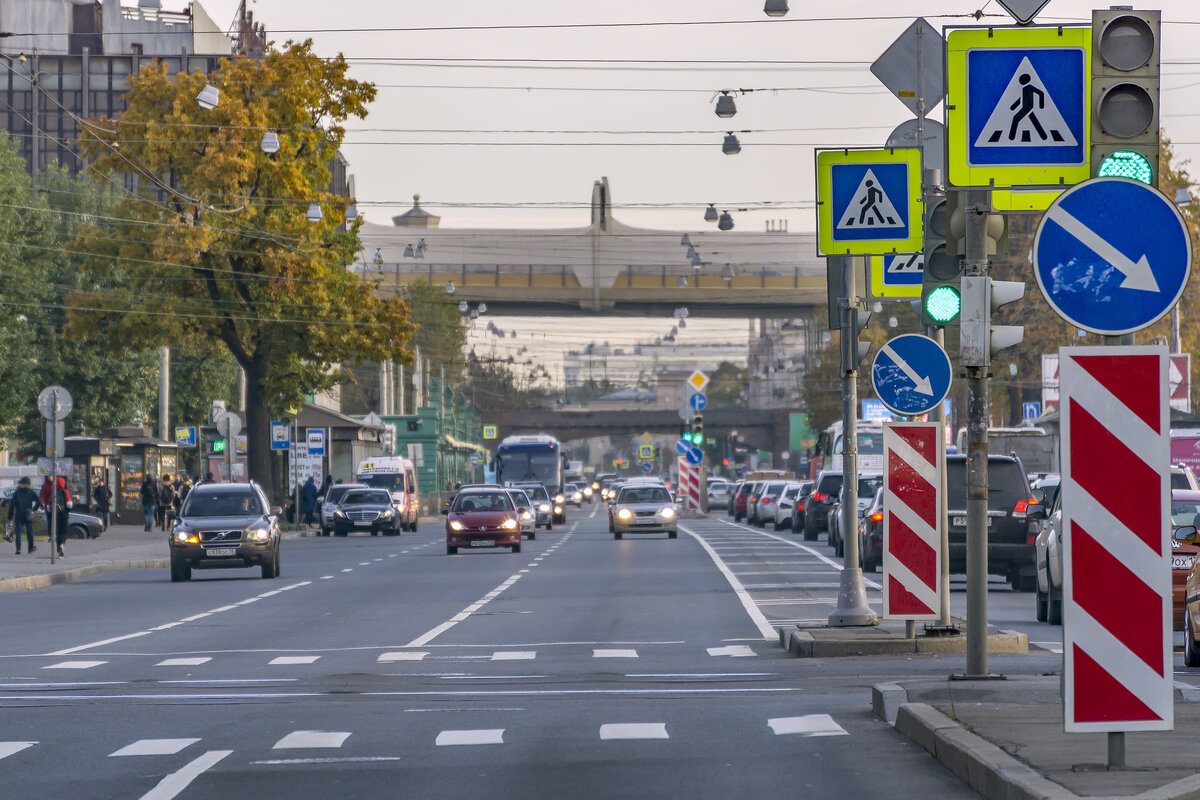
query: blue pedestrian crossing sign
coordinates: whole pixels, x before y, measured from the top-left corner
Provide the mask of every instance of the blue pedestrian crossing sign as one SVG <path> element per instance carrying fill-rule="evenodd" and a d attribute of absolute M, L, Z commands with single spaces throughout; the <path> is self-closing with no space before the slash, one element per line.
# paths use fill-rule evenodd
<path fill-rule="evenodd" d="M 935 409 L 948 394 L 952 373 L 951 363 L 943 348 L 932 339 L 918 334 L 906 334 L 894 338 L 885 344 L 876 354 L 871 373 L 873 387 L 878 398 L 891 412 L 904 416 L 918 416 Z"/>
<path fill-rule="evenodd" d="M 917 148 L 897 148 L 882 150 L 817 150 L 818 214 L 818 254 L 823 255 L 866 255 L 916 251 L 921 249 L 923 209 L 921 187 L 921 154 Z"/>
<path fill-rule="evenodd" d="M 924 261 L 923 253 L 901 253 L 870 257 L 870 296 L 878 298 L 919 298 L 921 294 Z"/>
<path fill-rule="evenodd" d="M 1075 184 L 1090 178 L 1089 156 L 1090 28 L 1037 27 L 954 30 L 947 39 L 948 96 L 947 101 L 948 159 L 949 181 L 954 186 L 1022 187 Z M 1054 196 L 1044 192 L 1040 195 L 1047 206 Z"/>
<path fill-rule="evenodd" d="M 1173 203 L 1158 190 L 1127 178 L 1097 178 L 1070 188 L 1059 197 L 1042 218 L 1036 233 L 1033 250 L 1034 272 L 1040 288 L 1055 312 L 1074 326 L 1100 335 L 1119 335 L 1144 329 L 1165 315 L 1181 296 L 1190 275 L 1191 243 L 1186 223 Z"/>

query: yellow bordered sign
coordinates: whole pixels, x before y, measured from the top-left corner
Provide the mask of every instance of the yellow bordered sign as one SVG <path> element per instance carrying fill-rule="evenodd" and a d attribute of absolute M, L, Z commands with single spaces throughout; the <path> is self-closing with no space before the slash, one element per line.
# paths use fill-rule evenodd
<path fill-rule="evenodd" d="M 921 251 L 923 238 L 923 212 L 920 151 L 916 147 L 867 150 L 845 149 L 816 151 L 818 255 L 864 255 Z"/>
<path fill-rule="evenodd" d="M 923 253 L 901 253 L 869 257 L 870 298 L 920 298 L 922 291 L 923 265 Z"/>
<path fill-rule="evenodd" d="M 1090 178 L 1090 27 L 1038 27 L 963 29 L 951 31 L 947 37 L 947 97 L 946 108 L 948 181 L 954 186 L 993 187 L 993 202 L 999 210 L 1045 210 L 1061 191 L 1049 187 L 1074 185 Z M 1026 191 L 1019 187 L 1043 187 Z"/>

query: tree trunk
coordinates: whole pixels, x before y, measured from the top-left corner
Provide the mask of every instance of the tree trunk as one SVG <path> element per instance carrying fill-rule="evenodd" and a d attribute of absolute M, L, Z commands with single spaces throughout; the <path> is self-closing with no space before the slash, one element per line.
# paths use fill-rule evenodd
<path fill-rule="evenodd" d="M 272 481 L 270 458 L 270 420 L 265 385 L 267 366 L 265 359 L 261 356 L 256 355 L 245 368 L 246 392 L 246 407 L 247 463 L 249 479 L 259 483 L 264 488 L 272 502 L 277 502 L 276 489 Z"/>

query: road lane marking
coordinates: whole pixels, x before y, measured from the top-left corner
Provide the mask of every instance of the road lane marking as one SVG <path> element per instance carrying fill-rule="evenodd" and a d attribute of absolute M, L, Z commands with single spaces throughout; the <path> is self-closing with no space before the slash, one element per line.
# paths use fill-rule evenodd
<path fill-rule="evenodd" d="M 729 645 L 731 646 L 707 648 L 707 652 L 711 656 L 746 657 L 750 657 L 758 655 L 750 647 L 743 645 Z"/>
<path fill-rule="evenodd" d="M 80 670 L 93 668 L 108 663 L 107 661 L 68 661 L 50 665 L 44 666 L 41 669 L 76 669 Z"/>
<path fill-rule="evenodd" d="M 599 733 L 601 740 L 632 740 L 655 739 L 669 739 L 665 723 L 621 723 L 617 724 L 602 724 Z"/>
<path fill-rule="evenodd" d="M 281 656 L 271 660 L 268 665 L 292 665 L 311 664 L 318 660 L 321 656 Z"/>
<path fill-rule="evenodd" d="M 848 732 L 837 723 L 827 714 L 816 714 L 797 717 L 774 718 L 768 720 L 768 725 L 776 735 L 785 735 L 796 734 L 808 737 L 816 737 L 848 735 Z"/>
<path fill-rule="evenodd" d="M 156 664 L 156 666 L 196 666 L 204 664 L 212 660 L 212 657 L 196 657 L 194 658 L 173 658 L 164 660 Z"/>
<path fill-rule="evenodd" d="M 272 750 L 289 749 L 303 749 L 340 748 L 351 734 L 350 732 L 308 731 L 294 731 L 281 739 L 273 746 Z"/>
<path fill-rule="evenodd" d="M 233 752 L 232 750 L 219 750 L 207 752 L 183 767 L 179 770 L 166 776 L 152 789 L 142 796 L 141 800 L 171 800 L 190 785 L 194 780 Z"/>
<path fill-rule="evenodd" d="M 528 660 L 532 660 L 536 658 L 536 651 L 497 651 L 492 655 L 490 660 L 495 661 Z"/>
<path fill-rule="evenodd" d="M 726 678 L 765 677 L 775 676 L 779 673 L 771 672 L 738 672 L 736 673 L 627 673 L 625 677 L 632 678 L 692 678 L 703 679 Z"/>
<path fill-rule="evenodd" d="M 175 755 L 191 745 L 199 742 L 200 738 L 181 738 L 179 739 L 142 739 L 132 743 L 110 754 L 109 757 L 143 756 L 152 755 Z"/>
<path fill-rule="evenodd" d="M 422 651 L 412 652 L 393 651 L 380 654 L 377 659 L 377 663 L 386 663 L 406 661 L 421 661 L 430 654 Z"/>
<path fill-rule="evenodd" d="M 722 519 L 716 520 L 729 526 L 761 535 L 784 543 L 807 553 L 840 572 L 845 566 L 808 546 L 777 535 L 758 530 L 748 526 L 732 523 Z M 882 591 L 882 585 L 864 576 L 863 581 L 866 586 Z"/>
<path fill-rule="evenodd" d="M 593 649 L 593 658 L 638 658 L 638 651 L 635 649 Z"/>
<path fill-rule="evenodd" d="M 387 762 L 403 760 L 398 756 L 361 756 L 359 757 L 334 757 L 312 758 L 279 759 L 250 761 L 250 765 L 304 765 L 350 763 Z"/>
<path fill-rule="evenodd" d="M 704 548 L 719 570 L 724 575 L 750 617 L 762 635 L 764 639 L 774 641 L 779 637 L 777 632 L 754 602 L 735 574 L 731 571 L 721 558 L 703 538 L 681 524 L 678 528 L 694 539 Z"/>
<path fill-rule="evenodd" d="M 435 627 L 408 643 L 403 647 L 420 647 L 425 645 L 462 621 L 468 618 L 473 612 L 464 611 Z M 482 607 L 511 586 L 523 576 L 519 573 L 511 576 L 490 593 L 471 605 Z"/>
<path fill-rule="evenodd" d="M 130 639 L 139 637 L 149 635 L 149 631 L 142 631 L 133 634 L 129 634 L 75 647 L 49 653 L 46 655 L 55 656 L 63 656 L 72 654 L 76 652 Z"/>
<path fill-rule="evenodd" d="M 20 752 L 37 744 L 37 742 L 27 741 L 12 741 L 8 742 L 0 742 L 0 759 L 6 758 Z"/>
<path fill-rule="evenodd" d="M 435 741 L 435 746 L 452 746 L 498 744 L 503 744 L 503 736 L 505 729 L 482 729 L 478 730 L 448 730 L 440 732 Z"/>
<path fill-rule="evenodd" d="M 412 690 L 380 691 L 359 693 L 364 697 L 440 697 L 463 698 L 490 697 L 629 696 L 646 696 L 746 694 L 796 694 L 807 690 L 796 687 L 750 688 L 681 688 L 525 690 Z M 98 701 L 133 701 L 139 704 L 156 701 L 177 704 L 181 701 L 200 701 L 292 700 L 331 696 L 326 692 L 212 692 L 208 693 L 182 693 L 162 694 L 144 693 L 68 695 L 54 693 L 41 695 L 15 694 L 0 695 L 0 701 L 7 702 L 53 701 L 58 702 L 75 701 L 94 704 Z M 1193 671 L 1179 674 L 1195 674 Z"/>

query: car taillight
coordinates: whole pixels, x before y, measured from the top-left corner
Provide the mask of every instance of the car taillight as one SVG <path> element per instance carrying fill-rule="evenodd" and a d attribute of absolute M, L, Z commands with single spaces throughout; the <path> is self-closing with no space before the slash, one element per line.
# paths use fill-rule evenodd
<path fill-rule="evenodd" d="M 823 502 L 830 499 L 830 495 L 820 492 L 813 492 L 811 496 L 814 501 Z"/>
<path fill-rule="evenodd" d="M 1038 505 L 1037 498 L 1032 498 L 1018 500 L 1015 505 L 1013 511 L 1014 516 L 1024 516 L 1030 507 Z"/>
<path fill-rule="evenodd" d="M 1033 533 L 1029 533 L 1027 536 L 1027 545 L 1035 545 L 1037 536 L 1037 534 Z"/>
<path fill-rule="evenodd" d="M 762 501 L 762 502 L 766 503 L 770 503 L 774 500 L 770 497 L 764 497 Z"/>
<path fill-rule="evenodd" d="M 883 516 L 882 512 L 876 512 L 870 516 L 870 520 L 874 522 L 880 522 L 883 520 Z"/>

